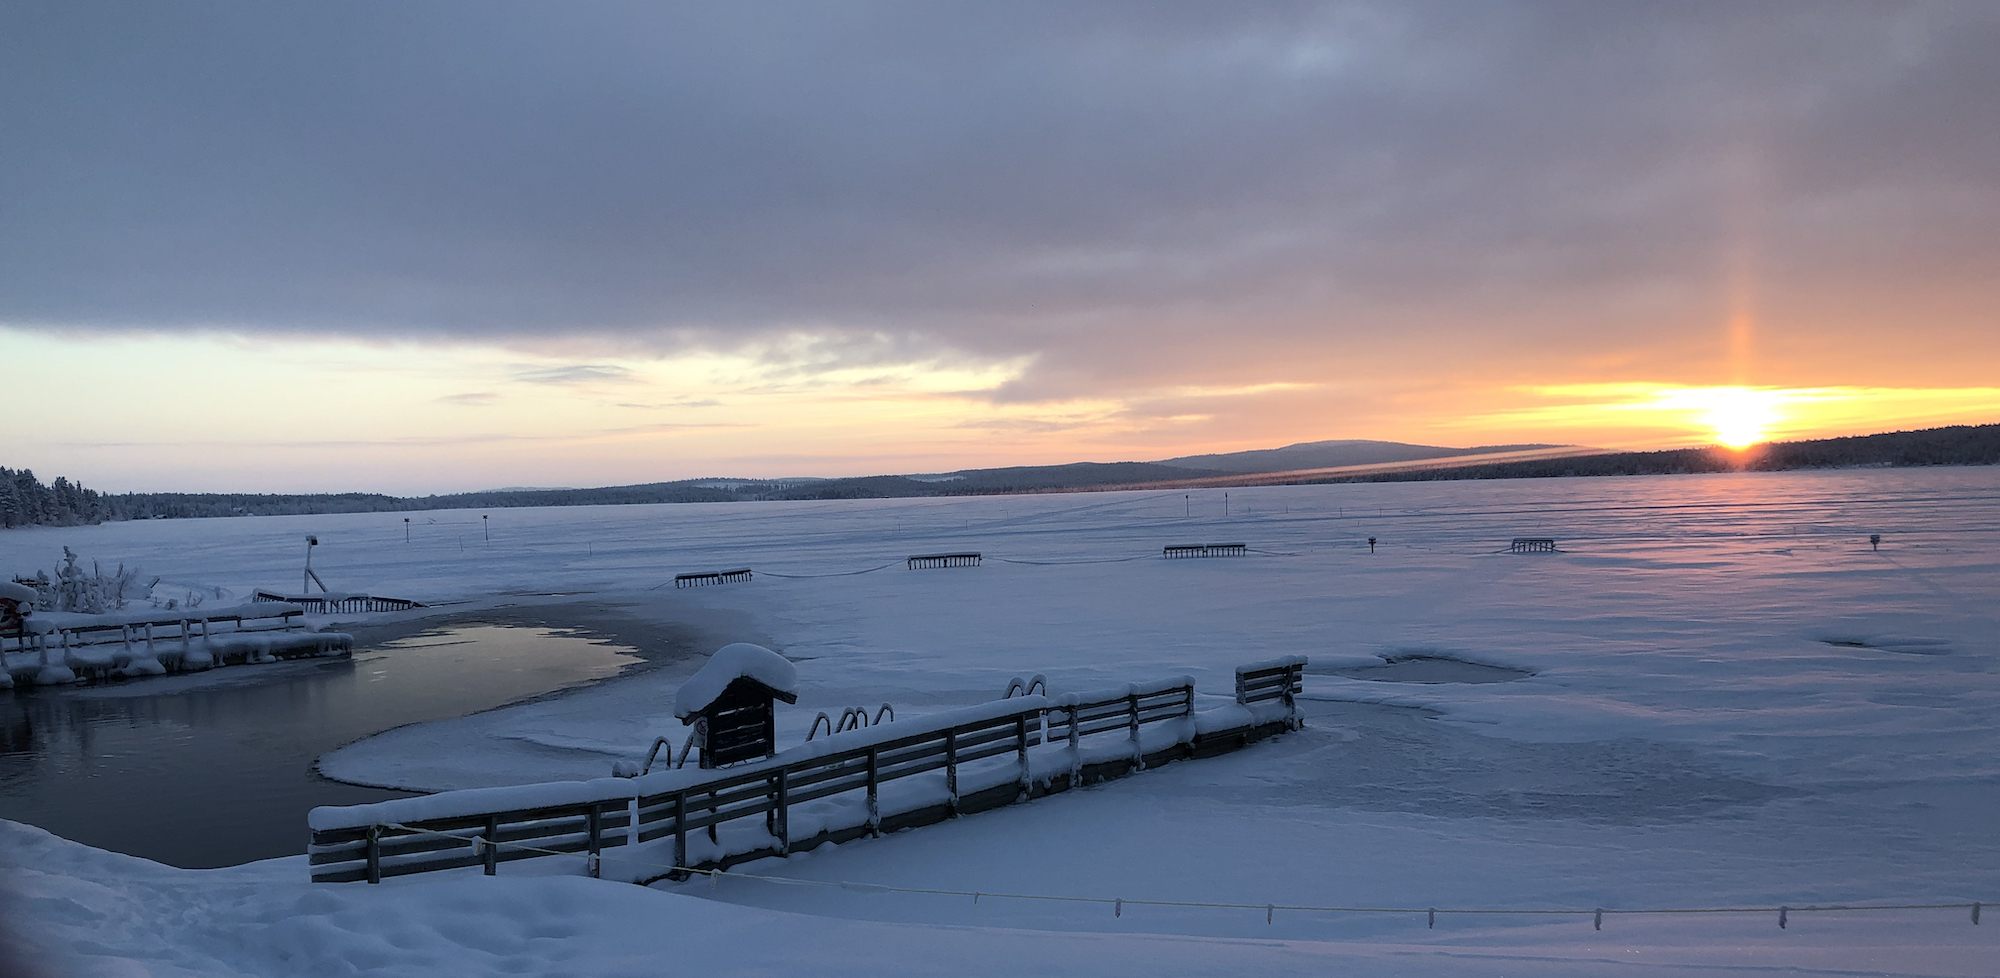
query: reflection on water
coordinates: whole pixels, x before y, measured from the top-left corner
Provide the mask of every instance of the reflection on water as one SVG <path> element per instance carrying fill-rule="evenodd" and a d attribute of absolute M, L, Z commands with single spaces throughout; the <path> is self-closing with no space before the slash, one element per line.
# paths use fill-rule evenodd
<path fill-rule="evenodd" d="M 406 794 L 334 783 L 311 772 L 315 757 L 353 740 L 399 725 L 458 716 L 617 673 L 637 660 L 630 649 L 548 628 L 472 624 L 447 627 L 358 651 L 353 659 L 236 668 L 89 690 L 0 693 L 0 817 L 39 825 L 78 842 L 187 867 L 213 867 L 305 851 L 305 814 L 314 805 L 362 803 Z"/>

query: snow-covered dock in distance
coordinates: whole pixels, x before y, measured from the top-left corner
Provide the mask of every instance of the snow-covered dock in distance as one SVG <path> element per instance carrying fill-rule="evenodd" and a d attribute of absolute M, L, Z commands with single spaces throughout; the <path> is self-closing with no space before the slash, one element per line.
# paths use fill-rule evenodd
<path fill-rule="evenodd" d="M 1233 704 L 1196 712 L 1193 681 L 1185 676 L 1084 694 L 1016 696 L 899 723 L 846 731 L 758 761 L 714 770 L 679 769 L 642 776 L 463 790 L 357 806 L 314 808 L 309 862 L 315 882 L 380 882 L 384 877 L 479 867 L 495 876 L 499 862 L 580 853 L 587 874 L 643 882 L 674 878 L 936 822 L 1122 776 L 1176 760 L 1214 756 L 1302 726 L 1296 703 L 1307 659 L 1287 656 L 1238 667 Z M 604 849 L 624 848 L 615 860 Z"/>
<path fill-rule="evenodd" d="M 219 666 L 351 654 L 352 637 L 344 633 L 308 630 L 303 620 L 306 610 L 294 604 L 262 601 L 214 609 L 147 609 L 97 614 L 38 612 L 26 616 L 14 637 L 0 637 L 0 685 L 19 683 L 44 685 L 202 670 Z"/>
<path fill-rule="evenodd" d="M 295 605 L 311 613 L 320 614 L 385 612 L 413 610 L 425 607 L 424 603 L 412 600 L 361 593 L 330 593 L 289 595 L 258 588 L 253 593 L 253 602 L 274 602 Z"/>

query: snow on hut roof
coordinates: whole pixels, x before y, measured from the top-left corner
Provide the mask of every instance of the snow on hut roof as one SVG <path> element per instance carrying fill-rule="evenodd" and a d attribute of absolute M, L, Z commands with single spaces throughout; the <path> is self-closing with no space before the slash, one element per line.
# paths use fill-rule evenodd
<path fill-rule="evenodd" d="M 796 670 L 793 664 L 780 655 L 764 647 L 747 643 L 734 643 L 717 650 L 700 670 L 679 688 L 675 702 L 675 717 L 683 720 L 710 706 L 731 683 L 740 678 L 748 678 L 787 696 L 796 696 Z"/>
<path fill-rule="evenodd" d="M 39 597 L 34 589 L 10 581 L 0 580 L 0 597 L 24 604 L 31 604 Z"/>

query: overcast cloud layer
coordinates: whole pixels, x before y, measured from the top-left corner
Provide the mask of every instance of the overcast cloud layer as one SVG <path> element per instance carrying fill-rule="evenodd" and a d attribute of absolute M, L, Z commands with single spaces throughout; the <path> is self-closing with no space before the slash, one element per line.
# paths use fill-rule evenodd
<path fill-rule="evenodd" d="M 296 332 L 488 343 L 579 358 L 744 348 L 809 372 L 859 364 L 1030 359 L 997 400 L 1038 400 L 1167 383 L 1291 381 L 1410 368 L 1465 369 L 1547 355 L 1588 359 L 1609 376 L 1723 379 L 1729 317 L 1758 316 L 1768 371 L 1810 360 L 1823 382 L 1895 381 L 1869 373 L 1928 370 L 1901 382 L 1968 383 L 1999 359 L 1992 279 L 2000 264 L 2000 5 L 1879 3 L 1217 4 L 117 4 L 13 2 L 0 17 L 0 323 L 37 330 Z"/>

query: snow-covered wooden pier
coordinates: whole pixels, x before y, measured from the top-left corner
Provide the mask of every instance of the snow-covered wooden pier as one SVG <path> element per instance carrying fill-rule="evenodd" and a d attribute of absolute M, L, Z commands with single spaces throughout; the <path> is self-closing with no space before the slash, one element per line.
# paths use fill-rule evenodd
<path fill-rule="evenodd" d="M 43 685 L 201 670 L 220 666 L 351 654 L 352 637 L 342 633 L 309 630 L 302 621 L 306 610 L 290 603 L 257 602 L 215 609 L 148 609 L 100 614 L 33 612 L 0 639 L 0 673 L 13 682 Z"/>
<path fill-rule="evenodd" d="M 477 867 L 492 876 L 501 862 L 565 855 L 582 856 L 577 869 L 595 876 L 647 883 L 936 822 L 1142 771 L 1172 761 L 1217 755 L 1302 726 L 1293 697 L 1300 691 L 1305 659 L 1292 656 L 1239 667 L 1234 702 L 1197 712 L 1192 681 L 1185 676 L 1084 694 L 1020 696 L 909 720 L 840 733 L 757 761 L 715 770 L 676 769 L 638 776 L 455 791 L 357 806 L 316 808 L 309 816 L 311 878 L 323 882 L 379 881 L 388 877 Z"/>
<path fill-rule="evenodd" d="M 318 614 L 386 612 L 418 609 L 426 606 L 422 603 L 414 600 L 357 593 L 329 593 L 288 595 L 261 589 L 253 591 L 253 602 L 271 602 L 295 605 L 307 612 Z"/>

